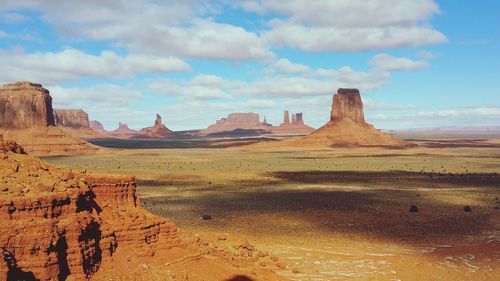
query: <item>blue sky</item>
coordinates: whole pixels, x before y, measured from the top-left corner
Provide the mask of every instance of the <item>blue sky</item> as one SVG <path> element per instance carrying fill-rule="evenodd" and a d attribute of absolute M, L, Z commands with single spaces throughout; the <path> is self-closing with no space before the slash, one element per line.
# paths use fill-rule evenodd
<path fill-rule="evenodd" d="M 493 0 L 474 1 L 396 0 L 333 0 L 249 1 L 160 1 L 72 1 L 0 0 L 0 83 L 28 80 L 41 83 L 50 90 L 56 108 L 84 108 L 92 118 L 103 122 L 107 129 L 114 129 L 119 121 L 127 123 L 134 129 L 151 125 L 157 112 L 161 114 L 167 126 L 175 130 L 203 128 L 232 112 L 257 112 L 274 124 L 281 123 L 282 111 L 303 112 L 306 123 L 318 128 L 328 120 L 332 94 L 339 87 L 358 87 L 362 92 L 367 120 L 377 127 L 387 129 L 451 126 L 477 126 L 500 125 L 500 89 L 497 82 L 500 77 L 500 17 L 496 14 L 500 9 L 500 2 Z"/>

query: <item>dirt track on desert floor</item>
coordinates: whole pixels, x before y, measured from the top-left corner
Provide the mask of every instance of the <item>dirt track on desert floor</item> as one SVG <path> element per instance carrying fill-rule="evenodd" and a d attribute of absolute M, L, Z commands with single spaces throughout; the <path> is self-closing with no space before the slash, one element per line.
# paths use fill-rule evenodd
<path fill-rule="evenodd" d="M 497 147 L 448 145 L 444 147 L 418 147 L 405 149 L 349 148 L 326 150 L 264 151 L 260 152 L 217 149 L 122 150 L 106 155 L 46 158 L 53 164 L 78 170 L 84 169 L 93 172 L 137 175 L 139 182 L 138 190 L 144 207 L 157 214 L 170 218 L 186 232 L 201 235 L 214 242 L 222 238 L 237 243 L 246 242 L 277 257 L 282 262 L 280 274 L 295 280 L 495 280 L 500 273 L 500 153 Z M 416 205 L 420 211 L 414 213 L 408 212 L 411 205 Z M 200 219 L 203 214 L 211 216 L 209 220 Z M 464 206 L 469 206 L 472 212 L 464 212 Z"/>

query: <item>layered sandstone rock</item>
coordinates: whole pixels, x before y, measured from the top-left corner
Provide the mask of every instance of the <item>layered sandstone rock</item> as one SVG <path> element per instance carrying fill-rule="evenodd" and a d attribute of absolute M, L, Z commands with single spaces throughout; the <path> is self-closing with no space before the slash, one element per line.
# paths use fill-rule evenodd
<path fill-rule="evenodd" d="M 169 129 L 163 124 L 161 116 L 157 114 L 155 119 L 154 126 L 151 127 L 143 128 L 138 135 L 133 136 L 132 138 L 143 139 L 162 139 L 169 138 L 175 135 L 176 134 Z"/>
<path fill-rule="evenodd" d="M 66 127 L 75 128 L 90 128 L 89 118 L 87 113 L 80 109 L 54 109 L 54 116 L 55 124 Z"/>
<path fill-rule="evenodd" d="M 167 219 L 155 216 L 142 209 L 135 191 L 135 177 L 96 176 L 55 168 L 36 158 L 22 153 L 22 149 L 14 143 L 0 139 L 0 281 L 21 280 L 77 280 L 228 280 L 237 273 L 246 273 L 256 280 L 279 280 L 274 274 L 257 269 L 255 262 L 245 264 L 243 258 L 238 265 L 232 265 L 237 257 L 221 253 L 220 249 L 203 248 L 181 237 L 174 224 Z"/>
<path fill-rule="evenodd" d="M 273 127 L 272 130 L 273 134 L 286 135 L 305 135 L 311 133 L 315 129 L 305 124 L 304 123 L 303 118 L 303 114 L 301 113 L 292 114 L 292 122 L 290 123 L 289 115 L 289 111 L 284 111 L 284 118 L 283 123 L 276 127 Z"/>
<path fill-rule="evenodd" d="M 360 94 L 358 89 L 345 89 L 341 88 L 337 90 L 337 94 L 333 96 L 332 107 L 330 121 L 340 121 L 346 118 L 353 120 L 354 122 L 363 126 L 367 124 L 364 118 L 363 104 L 361 98 Z"/>
<path fill-rule="evenodd" d="M 96 151 L 97 147 L 90 144 L 79 138 L 79 132 L 76 132 L 69 128 L 56 127 L 52 105 L 52 99 L 48 90 L 44 89 L 41 85 L 29 82 L 20 82 L 0 87 L 0 133 L 9 138 L 15 140 L 25 148 L 28 152 L 39 155 L 50 154 L 72 154 L 91 153 Z M 88 118 L 85 126 L 88 126 Z M 57 120 L 62 122 L 61 118 Z"/>
<path fill-rule="evenodd" d="M 218 119 L 215 124 L 209 126 L 207 129 L 201 130 L 201 133 L 206 135 L 215 133 L 224 132 L 229 132 L 239 130 L 251 131 L 251 130 L 264 132 L 269 134 L 270 125 L 266 123 L 266 124 L 260 122 L 259 114 L 250 112 L 246 113 L 231 113 L 225 118 Z"/>
<path fill-rule="evenodd" d="M 21 129 L 35 127 L 43 127 L 55 125 L 54 121 L 52 105 L 52 99 L 48 90 L 44 88 L 39 84 L 25 81 L 4 85 L 0 87 L 0 127 L 12 129 Z"/>
<path fill-rule="evenodd" d="M 108 133 L 113 137 L 118 138 L 129 138 L 131 137 L 139 134 L 139 131 L 134 130 L 130 129 L 126 123 L 123 123 L 119 122 L 118 127 L 118 128 Z"/>
<path fill-rule="evenodd" d="M 357 89 L 339 89 L 337 93 L 333 97 L 333 101 L 330 121 L 322 127 L 314 131 L 310 134 L 302 138 L 285 140 L 280 142 L 253 145 L 248 148 L 256 148 L 285 147 L 327 147 L 350 146 L 385 146 L 396 147 L 407 146 L 409 144 L 394 136 L 382 132 L 376 129 L 365 121 L 361 97 Z"/>
<path fill-rule="evenodd" d="M 83 280 L 89 278 L 98 271 L 102 263 L 108 262 L 119 248 L 123 248 L 133 251 L 135 255 L 149 257 L 159 250 L 178 243 L 176 228 L 170 221 L 151 215 L 140 208 L 139 201 L 135 193 L 135 179 L 131 177 L 95 177 L 54 168 L 31 156 L 14 153 L 9 146 L 2 145 L 0 151 L 1 160 L 0 171 L 1 188 L 0 193 L 0 249 L 4 257 L 0 260 L 0 280 L 13 280 L 25 276 L 32 276 L 34 280 L 65 280 L 70 274 L 73 280 Z"/>
<path fill-rule="evenodd" d="M 97 131 L 104 132 L 105 132 L 105 130 L 102 123 L 96 120 L 91 120 L 89 123 L 90 128 Z"/>

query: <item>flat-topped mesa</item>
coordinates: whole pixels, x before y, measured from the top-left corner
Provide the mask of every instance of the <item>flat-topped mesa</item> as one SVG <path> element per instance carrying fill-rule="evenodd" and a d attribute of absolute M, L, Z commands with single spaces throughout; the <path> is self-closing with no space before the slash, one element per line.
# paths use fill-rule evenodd
<path fill-rule="evenodd" d="M 75 128 L 90 128 L 89 118 L 87 113 L 81 109 L 54 109 L 54 114 L 55 124 L 66 127 Z"/>
<path fill-rule="evenodd" d="M 331 116 L 330 120 L 335 122 L 340 121 L 346 118 L 350 119 L 356 123 L 365 126 L 367 124 L 364 118 L 363 105 L 360 94 L 358 89 L 347 89 L 339 88 L 337 92 L 333 97 Z"/>
<path fill-rule="evenodd" d="M 45 127 L 55 125 L 52 106 L 52 99 L 48 90 L 44 88 L 39 84 L 34 83 L 27 81 L 22 81 L 16 83 L 4 85 L 0 87 L 0 128 L 21 129 L 36 127 Z"/>

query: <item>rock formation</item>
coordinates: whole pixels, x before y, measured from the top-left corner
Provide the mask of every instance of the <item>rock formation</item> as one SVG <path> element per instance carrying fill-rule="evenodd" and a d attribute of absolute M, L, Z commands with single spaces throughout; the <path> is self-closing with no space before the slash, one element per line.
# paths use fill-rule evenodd
<path fill-rule="evenodd" d="M 56 127 L 52 105 L 52 99 L 48 91 L 39 84 L 28 82 L 18 82 L 0 87 L 0 133 L 9 138 L 15 140 L 23 146 L 28 152 L 39 155 L 46 154 L 78 154 L 91 152 L 95 152 L 98 148 L 82 140 L 69 128 Z"/>
<path fill-rule="evenodd" d="M 318 147 L 359 146 L 384 146 L 397 147 L 408 146 L 409 144 L 391 135 L 382 132 L 376 129 L 365 121 L 364 117 L 362 101 L 358 89 L 338 89 L 338 93 L 333 96 L 333 101 L 330 121 L 326 124 L 305 137 L 294 139 L 290 139 L 278 142 L 258 144 L 249 146 L 248 149 L 259 148 L 284 147 Z M 295 123 L 301 117 L 295 116 Z"/>
<path fill-rule="evenodd" d="M 61 126 L 73 128 L 90 128 L 89 119 L 88 114 L 84 111 L 80 109 L 54 109 L 54 116 L 55 124 Z"/>
<path fill-rule="evenodd" d="M 290 111 L 286 110 L 284 112 L 284 119 L 283 124 L 288 124 L 290 123 L 289 112 Z"/>
<path fill-rule="evenodd" d="M 105 130 L 102 123 L 96 120 L 91 120 L 89 123 L 90 128 L 97 131 L 104 132 L 105 132 Z"/>
<path fill-rule="evenodd" d="M 118 128 L 108 133 L 114 137 L 119 138 L 129 138 L 131 137 L 139 134 L 139 131 L 134 130 L 130 129 L 126 123 L 123 123 L 119 122 L 118 127 Z"/>
<path fill-rule="evenodd" d="M 4 85 L 0 87 L 0 127 L 12 129 L 22 129 L 34 127 L 43 127 L 55 125 L 54 121 L 52 105 L 52 99 L 48 90 L 44 88 L 39 84 L 33 83 L 26 81 Z"/>
<path fill-rule="evenodd" d="M 141 208 L 140 201 L 136 194 L 134 177 L 94 176 L 84 173 L 78 173 L 53 167 L 34 157 L 24 154 L 22 149 L 14 143 L 0 139 L 0 281 L 19 280 L 76 280 L 182 280 L 228 280 L 237 273 L 244 273 L 255 280 L 279 280 L 274 274 L 257 268 L 256 261 L 240 259 L 239 264 L 235 264 L 235 256 L 217 249 L 192 242 L 179 234 L 175 225 L 167 219 L 155 216 Z"/>
<path fill-rule="evenodd" d="M 348 118 L 352 120 L 356 123 L 363 126 L 367 124 L 364 118 L 363 106 L 360 94 L 358 89 L 345 89 L 339 88 L 337 94 L 333 96 L 332 107 L 330 121 L 340 121 L 344 119 L 344 118 Z"/>
<path fill-rule="evenodd" d="M 285 135 L 305 135 L 311 133 L 315 129 L 304 124 L 303 118 L 303 114 L 301 113 L 292 114 L 292 121 L 290 124 L 289 115 L 289 111 L 284 111 L 284 118 L 283 123 L 276 127 L 271 128 L 274 134 Z"/>
<path fill-rule="evenodd" d="M 259 114 L 255 113 L 247 112 L 249 113 L 231 113 L 225 118 L 218 119 L 215 124 L 209 126 L 207 129 L 201 130 L 201 133 L 206 135 L 216 133 L 225 132 L 229 132 L 237 130 L 252 131 L 259 131 L 269 133 L 270 125 L 262 123 L 261 124 Z"/>
<path fill-rule="evenodd" d="M 138 135 L 133 136 L 130 138 L 139 139 L 162 139 L 169 138 L 175 135 L 176 134 L 169 129 L 163 124 L 161 116 L 158 113 L 155 120 L 154 125 L 155 126 L 144 128 L 140 131 Z"/>

